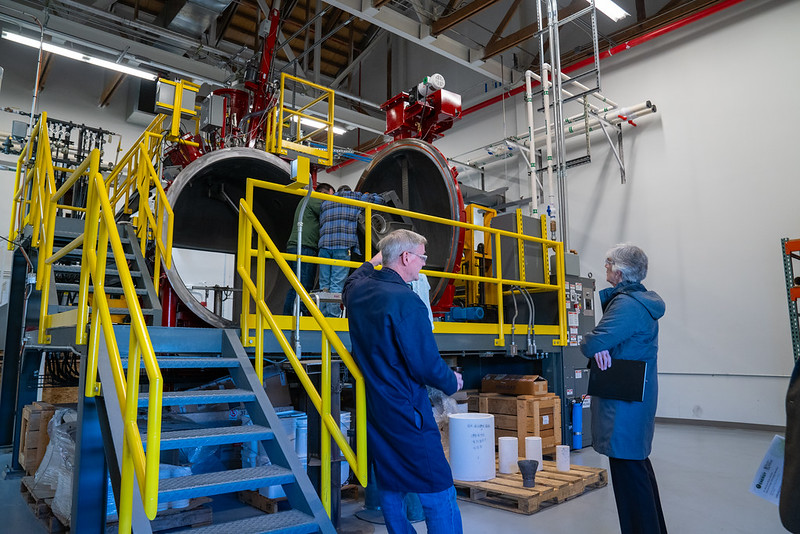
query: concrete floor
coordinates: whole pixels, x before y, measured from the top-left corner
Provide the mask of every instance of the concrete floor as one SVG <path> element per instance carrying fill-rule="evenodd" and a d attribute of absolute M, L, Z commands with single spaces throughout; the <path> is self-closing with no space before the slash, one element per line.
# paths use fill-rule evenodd
<path fill-rule="evenodd" d="M 756 470 L 774 434 L 770 432 L 663 423 L 658 423 L 651 458 L 658 480 L 667 524 L 672 534 L 775 534 L 788 532 L 780 525 L 777 507 L 749 493 L 749 487 Z M 561 504 L 550 506 L 528 516 L 466 502 L 459 502 L 466 533 L 539 534 L 561 533 L 592 534 L 614 534 L 619 532 L 611 484 L 604 488 L 589 491 L 579 497 Z M 3 519 L 2 532 L 23 532 L 37 534 L 47 532 L 24 503 L 19 492 L 19 479 L 0 480 L 0 515 Z M 572 463 L 608 469 L 608 460 L 589 449 L 572 453 Z M 343 515 L 347 518 L 361 508 L 355 504 L 344 505 Z M 0 466 L 9 463 L 10 454 L 0 455 Z M 374 532 L 378 534 L 387 532 L 384 526 L 374 525 Z M 415 525 L 417 532 L 426 532 L 423 522 Z"/>

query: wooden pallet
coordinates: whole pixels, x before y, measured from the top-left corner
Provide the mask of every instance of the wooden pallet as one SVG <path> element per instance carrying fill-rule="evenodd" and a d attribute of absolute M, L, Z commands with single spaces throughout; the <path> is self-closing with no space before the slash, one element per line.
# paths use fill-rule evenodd
<path fill-rule="evenodd" d="M 523 488 L 521 474 L 499 474 L 496 478 L 481 482 L 454 481 L 459 499 L 523 514 L 534 514 L 544 505 L 558 504 L 583 494 L 586 490 L 606 486 L 609 480 L 606 469 L 572 465 L 569 472 L 558 472 L 554 461 L 544 461 L 544 470 L 537 472 L 535 488 Z"/>
<path fill-rule="evenodd" d="M 69 533 L 70 529 L 66 518 L 60 517 L 52 510 L 52 503 L 55 493 L 50 487 L 42 484 L 36 487 L 33 476 L 28 476 L 21 479 L 20 490 L 22 495 L 34 514 L 44 525 L 49 534 Z M 208 497 L 192 498 L 188 507 L 181 509 L 170 509 L 159 511 L 155 519 L 151 520 L 151 528 L 153 532 L 157 532 L 182 527 L 198 527 L 212 524 L 212 510 L 209 504 L 212 500 Z M 105 530 L 105 534 L 116 534 L 118 530 L 118 519 L 114 516 L 108 519 Z"/>
<path fill-rule="evenodd" d="M 255 508 L 267 514 L 278 513 L 279 502 L 287 500 L 286 497 L 274 498 L 267 497 L 254 490 L 244 490 L 237 493 L 239 501 Z"/>
<path fill-rule="evenodd" d="M 184 527 L 190 527 L 195 528 L 212 524 L 212 509 L 209 504 L 213 500 L 209 497 L 199 497 L 190 499 L 189 506 L 177 509 L 172 508 L 158 512 L 155 518 L 150 523 L 152 532 L 157 532 Z M 113 516 L 107 520 L 105 534 L 117 534 L 119 530 L 119 525 L 117 516 Z"/>
<path fill-rule="evenodd" d="M 42 523 L 49 534 L 55 534 L 68 532 L 68 527 L 58 518 L 53 514 L 51 506 L 55 493 L 49 486 L 42 484 L 36 485 L 33 476 L 27 476 L 22 478 L 20 486 L 20 491 L 24 500 L 29 506 L 34 514 Z"/>

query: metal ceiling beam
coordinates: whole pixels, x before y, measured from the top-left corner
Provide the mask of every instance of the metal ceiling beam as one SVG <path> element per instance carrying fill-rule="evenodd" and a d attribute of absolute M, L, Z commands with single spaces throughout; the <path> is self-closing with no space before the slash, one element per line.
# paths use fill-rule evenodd
<path fill-rule="evenodd" d="M 450 14 L 439 18 L 432 25 L 432 34 L 437 35 L 454 26 L 470 18 L 502 0 L 474 0 L 474 1 Z"/>
<path fill-rule="evenodd" d="M 45 33 L 70 40 L 89 47 L 102 53 L 118 55 L 125 49 L 127 55 L 134 56 L 139 63 L 157 69 L 162 69 L 171 73 L 217 84 L 223 84 L 231 74 L 228 70 L 207 64 L 182 56 L 183 52 L 174 53 L 109 33 L 79 22 L 65 19 L 55 15 L 29 9 L 28 13 L 48 22 Z M 18 4 L 11 0 L 0 0 L 0 19 L 11 22 L 38 34 L 39 28 L 32 23 L 4 13 L 2 8 L 8 8 L 11 13 L 18 12 Z"/>
<path fill-rule="evenodd" d="M 502 66 L 500 62 L 495 60 L 483 60 L 483 50 L 471 48 L 443 35 L 436 36 L 432 35 L 430 26 L 421 24 L 414 20 L 387 7 L 376 9 L 371 5 L 370 0 L 324 0 L 329 4 L 339 8 L 361 19 L 430 50 L 459 64 L 497 81 L 504 82 L 511 78 L 512 69 Z"/>

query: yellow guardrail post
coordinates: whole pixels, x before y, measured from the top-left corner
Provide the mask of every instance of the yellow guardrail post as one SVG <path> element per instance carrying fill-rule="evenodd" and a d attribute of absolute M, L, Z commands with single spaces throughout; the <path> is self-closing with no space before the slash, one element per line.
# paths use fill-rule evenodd
<path fill-rule="evenodd" d="M 251 295 L 257 309 L 266 319 L 269 327 L 288 359 L 314 406 L 321 415 L 321 420 L 349 463 L 353 468 L 362 486 L 367 484 L 365 397 L 363 382 L 363 376 L 349 353 L 293 273 L 291 269 L 261 224 L 252 212 L 246 199 L 240 199 L 240 253 L 237 257 L 237 271 L 242 279 L 243 289 Z M 356 382 L 357 438 L 357 456 L 353 451 L 342 434 L 338 422 L 334 421 L 330 413 L 325 414 L 322 396 L 317 392 L 294 352 L 283 331 L 279 329 L 271 312 L 267 306 L 264 297 L 250 277 L 249 266 L 252 256 L 250 234 L 254 230 L 259 243 L 258 247 L 266 246 L 266 250 L 287 278 L 322 330 L 322 334 L 333 347 L 347 367 Z M 246 315 L 243 313 L 242 331 L 249 329 Z M 264 329 L 258 329 L 255 334 L 256 338 L 264 335 Z M 251 302 L 245 301 L 242 308 L 249 306 Z M 243 332 L 243 339 L 247 339 L 250 334 Z"/>
<path fill-rule="evenodd" d="M 324 423 L 321 427 L 320 437 L 321 441 L 320 459 L 321 463 L 321 483 L 320 481 L 322 503 L 329 516 L 331 515 L 331 435 Z M 321 415 L 323 419 L 331 414 L 331 348 L 326 336 L 323 332 L 321 339 L 322 364 L 321 373 L 322 409 Z"/>

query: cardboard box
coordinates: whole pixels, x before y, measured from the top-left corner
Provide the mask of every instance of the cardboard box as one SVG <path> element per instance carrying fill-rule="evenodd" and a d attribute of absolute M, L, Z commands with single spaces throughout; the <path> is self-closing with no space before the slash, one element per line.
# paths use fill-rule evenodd
<path fill-rule="evenodd" d="M 492 393 L 482 393 L 478 395 L 469 395 L 469 412 L 490 413 L 494 415 L 495 423 L 495 437 L 518 437 L 518 452 L 521 457 L 525 455 L 525 437 L 532 436 L 538 436 L 542 438 L 543 455 L 555 455 L 555 446 L 561 444 L 561 414 L 560 399 L 553 394 L 533 396 L 524 395 L 516 396 L 511 396 Z"/>
<path fill-rule="evenodd" d="M 488 374 L 482 378 L 481 393 L 497 393 L 509 395 L 546 395 L 548 391 L 547 381 L 538 375 Z"/>

